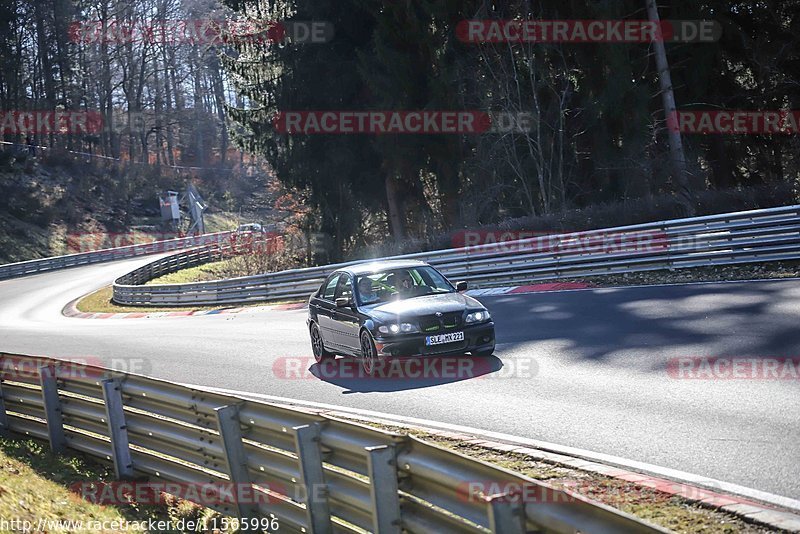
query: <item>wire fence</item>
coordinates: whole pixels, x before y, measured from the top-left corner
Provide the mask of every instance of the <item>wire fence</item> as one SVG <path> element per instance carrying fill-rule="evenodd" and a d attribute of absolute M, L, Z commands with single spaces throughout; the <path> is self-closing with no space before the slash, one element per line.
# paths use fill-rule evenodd
<path fill-rule="evenodd" d="M 223 514 L 249 520 L 268 516 L 278 522 L 280 532 L 328 533 L 332 532 L 425 533 L 435 532 L 498 533 L 550 532 L 567 533 L 668 532 L 624 513 L 571 492 L 406 436 L 335 418 L 208 391 L 78 362 L 0 353 L 0 432 L 48 440 L 55 453 L 73 449 L 113 465 L 118 480 L 142 477 L 183 486 L 202 485 L 204 498 L 195 501 Z M 232 485 L 249 490 L 235 492 L 248 498 L 210 498 L 209 493 Z M 504 488 L 496 493 L 488 493 L 488 488 Z"/>
<path fill-rule="evenodd" d="M 166 163 L 155 163 L 139 161 L 129 159 L 105 156 L 91 152 L 87 152 L 68 150 L 63 148 L 24 143 L 16 143 L 4 141 L 0 141 L 0 148 L 8 149 L 17 153 L 17 154 L 35 157 L 41 152 L 49 152 L 68 154 L 72 156 L 80 156 L 89 160 L 98 160 L 118 163 L 128 165 L 141 165 L 151 167 L 156 167 L 185 172 L 195 172 L 207 170 L 213 170 L 215 171 L 224 170 L 217 167 L 208 167 L 186 166 L 170 165 Z"/>

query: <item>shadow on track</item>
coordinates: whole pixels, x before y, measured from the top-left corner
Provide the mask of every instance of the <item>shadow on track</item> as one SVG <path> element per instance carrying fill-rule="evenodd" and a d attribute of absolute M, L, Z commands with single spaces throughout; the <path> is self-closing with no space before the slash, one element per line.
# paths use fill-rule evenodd
<path fill-rule="evenodd" d="M 481 300 L 491 312 L 496 324 L 497 340 L 506 350 L 539 342 L 563 341 L 571 362 L 604 361 L 620 353 L 639 354 L 636 358 L 627 357 L 622 364 L 657 373 L 665 373 L 670 356 L 796 357 L 800 341 L 800 332 L 798 328 L 800 285 L 797 280 L 773 280 L 761 282 L 752 282 L 597 289 L 593 290 L 485 297 Z"/>
<path fill-rule="evenodd" d="M 321 363 L 314 363 L 308 371 L 319 379 L 346 389 L 343 393 L 388 392 L 409 390 L 430 387 L 467 380 L 484 378 L 503 369 L 503 362 L 495 356 L 479 357 L 465 355 L 451 357 L 393 358 L 382 361 L 372 376 L 365 373 L 359 360 L 349 357 L 339 358 Z"/>

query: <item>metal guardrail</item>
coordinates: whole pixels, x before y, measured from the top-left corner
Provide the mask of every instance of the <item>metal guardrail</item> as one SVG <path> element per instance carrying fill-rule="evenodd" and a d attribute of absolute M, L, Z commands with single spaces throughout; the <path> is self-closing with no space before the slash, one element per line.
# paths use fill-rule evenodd
<path fill-rule="evenodd" d="M 800 205 L 657 222 L 606 229 L 396 256 L 381 259 L 414 259 L 426 261 L 440 269 L 450 280 L 466 280 L 474 287 L 487 287 L 517 283 L 667 269 L 800 259 Z M 284 271 L 234 279 L 197 283 L 165 285 L 140 285 L 158 276 L 213 257 L 211 246 L 203 251 L 182 253 L 176 258 L 160 259 L 118 279 L 113 286 L 113 301 L 126 305 L 206 305 L 286 300 L 306 297 L 317 289 L 326 276 L 335 270 L 358 262 Z"/>
<path fill-rule="evenodd" d="M 233 232 L 221 232 L 217 233 L 201 235 L 127 246 L 73 254 L 15 263 L 0 265 L 0 280 L 72 267 L 105 262 L 195 247 L 227 241 Z"/>
<path fill-rule="evenodd" d="M 332 532 L 424 533 L 447 532 L 522 534 L 530 531 L 567 533 L 668 532 L 621 512 L 578 495 L 410 437 L 331 417 L 181 386 L 174 383 L 63 360 L 0 353 L 0 431 L 48 440 L 56 453 L 72 448 L 114 465 L 118 479 L 145 476 L 162 482 L 203 485 L 205 495 L 211 487 L 246 486 L 251 497 L 233 502 L 198 502 L 231 517 L 277 517 L 281 532 L 327 533 Z M 472 482 L 507 489 L 497 495 L 472 495 L 466 488 Z M 535 500 L 521 498 L 520 488 L 541 497 Z"/>

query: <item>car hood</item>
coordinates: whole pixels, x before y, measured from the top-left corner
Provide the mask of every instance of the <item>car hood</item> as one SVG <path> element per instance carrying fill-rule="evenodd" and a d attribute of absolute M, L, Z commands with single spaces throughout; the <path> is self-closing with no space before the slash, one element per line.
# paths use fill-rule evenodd
<path fill-rule="evenodd" d="M 483 307 L 476 299 L 460 293 L 443 294 L 415 297 L 381 304 L 366 308 L 365 312 L 380 321 L 395 321 L 399 318 L 411 318 L 419 316 L 430 315 L 440 312 L 445 313 L 459 311 L 463 311 L 467 309 L 482 309 Z"/>

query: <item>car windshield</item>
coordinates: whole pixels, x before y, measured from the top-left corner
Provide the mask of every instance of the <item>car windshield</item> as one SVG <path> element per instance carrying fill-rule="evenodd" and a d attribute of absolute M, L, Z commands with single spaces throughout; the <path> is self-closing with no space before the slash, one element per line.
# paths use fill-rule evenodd
<path fill-rule="evenodd" d="M 363 305 L 368 305 L 390 301 L 434 294 L 450 293 L 455 290 L 450 283 L 439 273 L 433 268 L 426 266 L 395 269 L 358 276 L 356 285 L 359 302 Z"/>

